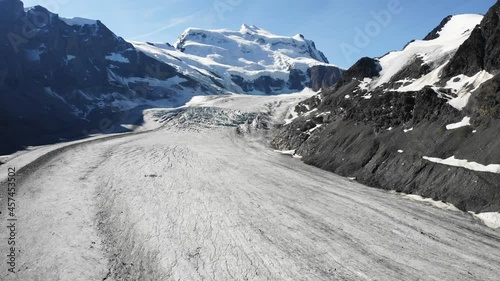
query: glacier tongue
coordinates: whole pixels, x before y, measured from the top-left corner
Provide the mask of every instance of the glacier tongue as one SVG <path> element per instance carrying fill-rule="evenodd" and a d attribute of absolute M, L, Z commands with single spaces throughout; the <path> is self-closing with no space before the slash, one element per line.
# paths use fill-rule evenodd
<path fill-rule="evenodd" d="M 310 280 L 358 280 L 362 279 L 395 280 L 417 279 L 458 280 L 464 276 L 472 276 L 478 280 L 496 280 L 500 259 L 497 232 L 480 224 L 468 214 L 443 210 L 381 190 L 366 187 L 336 175 L 304 164 L 289 156 L 277 154 L 250 135 L 239 133 L 226 122 L 215 124 L 203 116 L 212 114 L 239 122 L 240 110 L 252 118 L 263 109 L 276 117 L 286 113 L 292 103 L 315 93 L 304 92 L 299 95 L 286 95 L 267 97 L 242 95 L 193 98 L 183 113 L 168 121 L 169 125 L 155 131 L 104 138 L 54 151 L 26 169 L 16 198 L 21 204 L 17 214 L 20 230 L 17 242 L 22 246 L 19 271 L 13 280 Z M 496 214 L 481 214 L 493 224 Z M 6 270 L 1 270 L 2 280 L 11 280 Z M 0 251 L 6 252 L 7 243 L 0 243 Z M 3 227 L 0 234 L 6 238 L 8 228 Z"/>

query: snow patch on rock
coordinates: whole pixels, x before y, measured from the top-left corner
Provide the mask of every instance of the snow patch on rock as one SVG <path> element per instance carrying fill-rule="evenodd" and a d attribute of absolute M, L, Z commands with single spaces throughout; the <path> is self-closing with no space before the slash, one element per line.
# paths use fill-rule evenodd
<path fill-rule="evenodd" d="M 121 54 L 117 53 L 112 53 L 104 58 L 106 58 L 108 60 L 123 63 L 130 63 L 130 61 L 125 57 Z"/>
<path fill-rule="evenodd" d="M 80 26 L 89 25 L 93 25 L 97 24 L 97 20 L 88 19 L 84 18 L 77 17 L 71 18 L 67 18 L 59 17 L 59 19 L 69 25 L 76 25 Z"/>
<path fill-rule="evenodd" d="M 464 168 L 470 170 L 482 172 L 487 172 L 500 174 L 500 164 L 492 164 L 486 165 L 480 164 L 476 162 L 465 160 L 457 159 L 453 156 L 446 159 L 436 158 L 424 156 L 423 159 L 435 163 L 451 166 Z"/>
<path fill-rule="evenodd" d="M 469 126 L 471 125 L 470 120 L 472 118 L 468 117 L 465 117 L 459 122 L 447 125 L 446 128 L 448 130 L 452 130 L 464 127 Z"/>

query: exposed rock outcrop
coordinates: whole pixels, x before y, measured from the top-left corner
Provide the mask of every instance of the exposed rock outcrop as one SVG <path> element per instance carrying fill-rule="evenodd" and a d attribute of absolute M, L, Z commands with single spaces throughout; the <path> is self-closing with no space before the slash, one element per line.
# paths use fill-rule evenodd
<path fill-rule="evenodd" d="M 442 30 L 447 30 L 445 36 L 454 36 L 447 25 L 456 23 L 456 19 L 447 18 L 432 32 L 426 37 L 426 41 L 413 42 L 404 48 L 414 48 L 403 52 L 393 52 L 382 58 L 376 59 L 364 58 L 346 72 L 335 86 L 298 105 L 295 109 L 299 116 L 292 123 L 280 126 L 272 144 L 278 150 L 293 150 L 307 163 L 359 181 L 370 186 L 415 194 L 452 203 L 462 210 L 478 212 L 500 212 L 500 173 L 486 172 L 454 165 L 438 163 L 429 159 L 448 159 L 452 157 L 486 166 L 490 164 L 500 164 L 500 139 L 498 135 L 500 128 L 500 75 L 492 76 L 487 72 L 496 73 L 499 69 L 494 58 L 498 58 L 493 42 L 497 42 L 498 2 L 483 19 L 480 26 L 468 31 L 471 36 L 454 52 L 436 53 L 424 60 L 426 44 L 438 44 Z M 464 106 L 457 106 L 457 100 L 465 102 Z M 477 20 L 475 16 L 461 18 Z M 391 65 L 390 62 L 398 62 L 397 66 Z M 461 38 L 461 34 L 457 33 L 455 38 Z"/>

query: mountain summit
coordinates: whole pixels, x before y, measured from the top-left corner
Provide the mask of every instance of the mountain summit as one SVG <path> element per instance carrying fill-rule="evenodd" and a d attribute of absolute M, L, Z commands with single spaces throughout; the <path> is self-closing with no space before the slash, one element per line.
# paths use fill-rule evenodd
<path fill-rule="evenodd" d="M 321 51 L 317 50 L 313 41 L 305 39 L 301 34 L 293 37 L 278 36 L 256 26 L 243 24 L 239 31 L 225 30 L 207 30 L 195 28 L 188 28 L 179 38 L 172 48 L 163 44 L 154 44 L 134 43 L 137 48 L 154 57 L 162 54 L 163 61 L 170 64 L 176 64 L 185 71 L 195 73 L 194 69 L 199 70 L 226 91 L 236 93 L 259 94 L 270 94 L 289 93 L 302 90 L 304 86 L 319 89 L 325 79 L 329 80 L 328 84 L 333 85 L 343 73 L 341 69 L 329 63 L 327 59 Z"/>
<path fill-rule="evenodd" d="M 347 71 L 335 86 L 325 90 L 320 94 L 299 104 L 292 115 L 297 117 L 284 124 L 273 141 L 274 147 L 281 150 L 293 150 L 308 163 L 344 176 L 353 177 L 364 184 L 450 202 L 462 210 L 478 212 L 497 211 L 500 207 L 500 144 L 497 137 L 500 127 L 499 100 L 498 95 L 500 87 L 498 56 L 499 28 L 499 2 L 484 16 L 474 14 L 449 16 L 423 40 L 412 41 L 400 51 L 391 52 L 381 58 L 363 58 Z"/>
<path fill-rule="evenodd" d="M 100 21 L 80 18 L 63 18 L 40 6 L 24 9 L 22 1 L 17 0 L 0 1 L 0 37 L 7 39 L 0 42 L 0 138 L 5 139 L 0 146 L 0 154 L 7 154 L 27 146 L 44 144 L 91 134 L 127 131 L 121 125 L 141 123 L 143 108 L 182 106 L 194 96 L 225 94 L 277 94 L 298 92 L 307 87 L 317 90 L 333 85 L 342 74 L 342 70 L 330 64 L 321 52 L 317 50 L 313 42 L 299 35 L 294 37 L 277 36 L 255 26 L 242 25 L 241 31 L 189 29 L 182 34 L 174 47 L 168 44 L 130 43 L 115 34 Z"/>

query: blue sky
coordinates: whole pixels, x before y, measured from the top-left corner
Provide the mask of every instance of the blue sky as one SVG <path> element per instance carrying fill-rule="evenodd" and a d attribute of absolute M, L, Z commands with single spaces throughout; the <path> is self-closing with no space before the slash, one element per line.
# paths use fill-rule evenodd
<path fill-rule="evenodd" d="M 485 13 L 497 0 L 319 0 L 315 1 L 293 0 L 140 0 L 24 0 L 25 6 L 41 5 L 65 17 L 83 17 L 100 20 L 119 36 L 136 41 L 167 42 L 174 43 L 179 35 L 188 27 L 198 27 L 208 29 L 224 28 L 238 30 L 243 23 L 252 24 L 276 34 L 290 36 L 301 33 L 308 39 L 315 41 L 317 48 L 325 53 L 331 63 L 344 67 L 349 67 L 358 59 L 363 56 L 375 57 L 383 55 L 388 51 L 401 49 L 409 40 L 422 38 L 436 26 L 447 15 L 467 13 Z"/>

